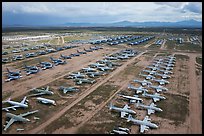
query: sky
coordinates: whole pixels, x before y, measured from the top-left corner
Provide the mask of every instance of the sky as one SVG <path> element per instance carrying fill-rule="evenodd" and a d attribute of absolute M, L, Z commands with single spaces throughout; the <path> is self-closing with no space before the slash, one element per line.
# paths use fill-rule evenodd
<path fill-rule="evenodd" d="M 55 24 L 63 24 L 68 22 L 72 22 L 99 23 L 109 23 L 123 21 L 140 22 L 151 21 L 170 22 L 174 22 L 193 19 L 198 21 L 202 21 L 202 2 L 2 2 L 2 24 L 8 25 L 15 24 L 42 24 L 42 25 L 46 24 L 50 25 Z"/>

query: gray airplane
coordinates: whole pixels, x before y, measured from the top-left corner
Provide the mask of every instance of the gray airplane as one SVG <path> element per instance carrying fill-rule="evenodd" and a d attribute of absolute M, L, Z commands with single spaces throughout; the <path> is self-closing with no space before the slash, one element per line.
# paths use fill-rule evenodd
<path fill-rule="evenodd" d="M 117 57 L 109 56 L 105 56 L 105 59 L 110 60 L 118 60 L 118 58 Z"/>
<path fill-rule="evenodd" d="M 86 51 L 81 51 L 77 50 L 77 53 L 82 54 L 87 54 Z"/>
<path fill-rule="evenodd" d="M 118 127 L 112 130 L 113 134 L 129 134 L 130 130 L 127 128 Z"/>
<path fill-rule="evenodd" d="M 62 54 L 60 54 L 60 58 L 67 59 L 72 59 L 72 57 L 71 56 L 67 56 Z"/>
<path fill-rule="evenodd" d="M 129 110 L 130 107 L 126 104 L 123 108 L 115 107 L 114 104 L 113 106 L 111 102 L 109 108 L 111 110 L 119 111 L 121 114 L 121 118 L 124 118 L 126 116 L 124 115 L 131 114 L 136 114 L 136 112 L 130 109 Z"/>
<path fill-rule="evenodd" d="M 146 72 L 150 74 L 151 75 L 153 75 L 157 72 L 155 71 L 151 70 L 153 71 L 147 70 L 143 70 L 141 71 Z"/>
<path fill-rule="evenodd" d="M 88 66 L 95 68 L 96 67 L 104 67 L 106 65 L 104 64 L 97 63 L 93 63 Z"/>
<path fill-rule="evenodd" d="M 165 97 L 160 95 L 160 94 L 157 93 L 153 94 L 149 94 L 145 92 L 142 94 L 142 95 L 146 97 L 148 97 L 152 98 L 154 102 L 156 102 L 160 100 L 161 99 L 167 99 Z"/>
<path fill-rule="evenodd" d="M 5 122 L 8 124 L 4 125 L 5 126 L 4 131 L 6 131 L 14 122 L 18 121 L 23 122 L 27 122 L 31 120 L 28 119 L 23 117 L 25 116 L 36 113 L 37 112 L 39 111 L 37 110 L 34 111 L 25 113 L 17 115 L 10 113 L 6 113 L 6 117 L 10 118 L 10 120 Z"/>
<path fill-rule="evenodd" d="M 24 68 L 27 70 L 25 70 L 27 75 L 34 74 L 35 74 L 39 72 L 39 68 L 36 66 L 28 66 L 25 64 L 24 63 Z"/>
<path fill-rule="evenodd" d="M 155 77 L 149 74 L 150 75 L 141 74 L 141 73 L 138 75 L 145 77 L 146 80 L 147 78 L 147 80 L 155 78 Z"/>
<path fill-rule="evenodd" d="M 51 104 L 56 106 L 56 105 L 55 101 L 50 99 L 39 97 L 35 99 L 39 100 L 38 101 L 44 104 Z"/>
<path fill-rule="evenodd" d="M 164 63 L 162 64 L 168 67 L 173 67 L 174 65 L 175 64 L 168 63 Z"/>
<path fill-rule="evenodd" d="M 156 73 L 155 75 L 159 76 L 164 79 L 171 78 L 171 76 L 164 74 Z"/>
<path fill-rule="evenodd" d="M 45 88 L 39 89 L 35 89 L 37 88 L 32 89 L 31 92 L 37 92 L 34 94 L 29 95 L 29 96 L 33 96 L 46 95 L 52 95 L 55 93 L 51 91 L 49 91 L 49 86 L 47 86 L 46 90 Z"/>
<path fill-rule="evenodd" d="M 108 74 L 105 72 L 88 72 L 86 73 L 89 77 L 93 78 L 97 76 L 100 76 Z"/>
<path fill-rule="evenodd" d="M 79 72 L 75 73 L 73 73 L 69 74 L 68 80 L 69 79 L 81 78 L 85 78 L 87 76 L 83 74 L 82 74 Z"/>
<path fill-rule="evenodd" d="M 168 67 L 161 65 L 159 65 L 159 67 L 164 68 L 166 70 L 173 70 L 173 67 L 170 67 L 166 66 Z"/>
<path fill-rule="evenodd" d="M 139 120 L 132 118 L 132 115 L 129 115 L 128 118 L 126 118 L 128 122 L 130 121 L 134 123 L 135 124 L 141 125 L 140 126 L 140 133 L 144 133 L 144 131 L 149 129 L 150 127 L 153 128 L 157 128 L 159 127 L 155 124 L 151 122 L 150 123 L 150 119 L 147 115 L 144 119 L 145 120 Z"/>
<path fill-rule="evenodd" d="M 173 74 L 173 72 L 166 70 L 164 70 L 160 69 L 162 70 L 158 69 L 158 71 L 160 71 L 164 73 L 165 74 Z"/>
<path fill-rule="evenodd" d="M 147 68 L 149 68 L 154 71 L 158 70 L 159 68 L 155 66 L 154 67 L 152 66 L 147 66 Z"/>
<path fill-rule="evenodd" d="M 130 103 L 135 103 L 137 101 L 144 101 L 142 99 L 137 96 L 139 95 L 130 96 L 119 94 L 118 95 L 118 96 L 128 99 Z"/>
<path fill-rule="evenodd" d="M 18 79 L 22 77 L 21 75 L 21 71 L 13 72 L 11 71 L 7 68 L 6 67 L 8 74 L 8 79 L 5 80 L 6 82 L 10 82 L 9 81 Z"/>
<path fill-rule="evenodd" d="M 75 84 L 81 85 L 83 83 L 87 83 L 92 84 L 96 82 L 95 80 L 87 79 L 76 78 L 73 80 L 77 83 Z"/>
<path fill-rule="evenodd" d="M 164 87 L 159 85 L 160 86 L 148 86 L 154 89 L 158 92 L 160 92 L 164 90 L 164 91 L 168 91 L 168 89 Z"/>
<path fill-rule="evenodd" d="M 3 108 L 2 109 L 2 110 L 9 111 L 9 109 L 16 110 L 16 108 L 21 108 L 19 107 L 24 108 L 28 108 L 28 103 L 25 101 L 28 101 L 26 95 L 21 102 L 12 101 L 10 98 L 8 100 L 4 101 L 1 102 L 4 103 L 9 103 L 10 105 L 14 105 L 9 107 Z"/>
<path fill-rule="evenodd" d="M 86 68 L 82 68 L 82 71 L 87 72 L 96 72 L 97 70 L 93 68 L 88 67 Z"/>
<path fill-rule="evenodd" d="M 135 80 L 132 81 L 135 82 L 141 83 L 142 86 L 148 86 L 153 84 L 149 81 L 145 80 L 143 80 L 143 81 L 135 79 Z"/>
<path fill-rule="evenodd" d="M 43 70 L 53 68 L 53 64 L 49 62 L 41 62 L 39 59 L 40 66 L 42 69 Z"/>
<path fill-rule="evenodd" d="M 169 81 L 162 79 L 152 79 L 152 80 L 157 82 L 161 85 L 168 84 L 169 82 Z"/>
<path fill-rule="evenodd" d="M 130 84 L 128 85 L 128 89 L 130 89 L 134 91 L 136 92 L 134 93 L 138 93 L 136 94 L 144 92 L 148 92 L 149 91 L 145 88 L 141 86 L 137 88 L 134 86 Z"/>
<path fill-rule="evenodd" d="M 141 101 L 137 101 L 137 103 L 135 105 L 136 108 L 142 108 L 147 109 L 147 114 L 150 115 L 151 113 L 155 113 L 155 111 L 164 111 L 160 108 L 156 107 L 156 106 L 153 102 L 149 105 L 145 105 L 141 103 L 139 102 Z"/>
<path fill-rule="evenodd" d="M 113 68 L 105 66 L 103 67 L 100 66 L 96 68 L 101 71 L 113 70 Z"/>
<path fill-rule="evenodd" d="M 89 52 L 93 52 L 93 50 L 91 49 L 85 49 L 84 47 L 84 51 Z"/>
<path fill-rule="evenodd" d="M 62 90 L 65 95 L 68 91 L 69 92 L 79 91 L 79 89 L 75 87 L 68 87 L 60 86 L 59 90 L 60 90 L 61 92 Z"/>
<path fill-rule="evenodd" d="M 55 65 L 60 65 L 61 64 L 62 65 L 68 63 L 64 60 L 59 59 L 55 59 L 51 57 L 50 58 Z"/>

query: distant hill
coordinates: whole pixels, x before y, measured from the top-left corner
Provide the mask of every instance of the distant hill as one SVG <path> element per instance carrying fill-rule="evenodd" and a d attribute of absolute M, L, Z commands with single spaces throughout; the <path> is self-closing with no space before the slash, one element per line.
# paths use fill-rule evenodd
<path fill-rule="evenodd" d="M 26 24 L 22 25 L 24 24 L 7 25 L 3 24 L 2 25 L 3 28 L 8 27 L 41 27 L 171 27 L 194 28 L 202 28 L 202 22 L 194 20 L 184 20 L 186 21 L 172 22 L 155 22 L 157 21 L 151 22 L 135 22 L 125 21 L 110 23 L 83 23 L 85 22 L 78 23 L 72 22 L 61 24 L 45 25 L 47 24 L 34 25 Z"/>

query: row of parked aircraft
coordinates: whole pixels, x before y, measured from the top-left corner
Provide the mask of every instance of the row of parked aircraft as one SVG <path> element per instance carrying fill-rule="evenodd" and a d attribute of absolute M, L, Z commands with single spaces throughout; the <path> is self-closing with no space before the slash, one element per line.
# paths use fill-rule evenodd
<path fill-rule="evenodd" d="M 70 74 L 66 77 L 65 78 L 69 79 L 73 79 L 74 83 L 75 81 L 77 85 L 81 85 L 83 83 L 88 83 L 92 84 L 96 82 L 97 81 L 90 78 L 95 78 L 100 76 L 107 75 L 109 70 L 114 70 L 116 66 L 118 66 L 122 65 L 112 61 L 117 60 L 121 60 L 121 58 L 122 56 L 126 58 L 127 59 L 136 55 L 137 53 L 137 52 L 131 49 L 125 49 L 127 50 L 122 50 L 118 53 L 116 53 L 113 55 L 109 56 L 105 56 L 103 60 L 100 60 L 95 63 L 93 63 L 89 64 L 89 67 L 82 68 L 79 72 L 75 72 Z M 128 58 L 127 55 L 130 55 Z M 114 59 L 112 58 L 110 57 L 114 57 Z"/>
<path fill-rule="evenodd" d="M 54 63 L 48 62 L 41 62 L 40 59 L 38 59 L 39 63 L 38 65 L 40 66 L 42 70 L 53 68 L 54 66 L 67 64 L 66 60 L 64 59 L 71 59 L 71 58 L 76 56 L 80 56 L 80 54 L 86 54 L 86 52 L 91 52 L 95 50 L 104 49 L 101 47 L 96 46 L 94 47 L 89 47 L 91 48 L 87 50 L 83 52 L 84 51 L 81 51 L 77 50 L 77 53 L 72 53 L 72 54 L 68 56 L 61 54 L 60 53 L 60 58 L 57 59 L 57 58 L 50 57 L 50 60 Z M 4 81 L 9 81 L 18 79 L 22 77 L 21 75 L 21 71 L 17 71 L 15 72 L 11 71 L 7 68 L 8 75 L 8 79 L 7 79 Z M 33 66 L 29 66 L 24 63 L 24 67 L 26 74 L 26 75 L 35 74 L 39 72 L 40 71 L 38 67 L 34 65 Z"/>
<path fill-rule="evenodd" d="M 139 120 L 132 117 L 132 115 L 134 115 L 137 113 L 129 107 L 128 104 L 125 104 L 125 106 L 121 108 L 119 107 L 114 106 L 111 102 L 109 108 L 111 110 L 113 110 L 119 112 L 120 112 L 120 117 L 123 118 L 127 119 L 127 122 L 133 122 L 133 124 L 137 124 L 140 125 L 140 133 L 144 133 L 144 131 L 149 129 L 150 128 L 158 128 L 158 125 L 149 121 L 151 120 L 149 117 L 150 114 L 155 113 L 155 111 L 160 112 L 164 111 L 154 103 L 155 102 L 166 99 L 167 98 L 159 94 L 161 92 L 165 90 L 166 92 L 168 89 L 160 85 L 158 86 L 153 86 L 151 81 L 148 80 L 150 80 L 157 81 L 152 79 L 155 79 L 150 75 L 157 75 L 156 72 L 160 69 L 160 65 L 164 65 L 165 63 L 169 64 L 175 64 L 176 58 L 172 56 L 168 56 L 162 59 L 157 59 L 152 63 L 159 64 L 159 65 L 154 67 L 152 65 L 151 67 L 153 67 L 151 72 L 153 72 L 150 74 L 149 72 L 150 78 L 147 78 L 147 80 L 140 80 L 136 79 L 132 81 L 135 82 L 142 84 L 141 85 L 140 87 L 136 87 L 130 84 L 128 85 L 128 89 L 129 89 L 135 92 L 135 93 L 135 95 L 131 96 L 120 94 L 117 95 L 123 98 L 128 99 L 129 103 L 134 103 L 136 109 L 137 108 L 142 109 L 146 109 L 148 114 L 143 120 Z M 147 105 L 143 104 L 143 99 L 144 98 L 151 98 L 154 101 L 149 105 Z M 149 88 L 152 88 L 156 90 L 157 92 L 158 93 L 150 94 L 152 93 L 147 93 Z M 171 74 L 174 73 L 170 71 L 166 72 L 168 71 L 164 68 L 163 74 Z M 125 134 L 124 132 L 120 132 L 120 130 L 115 131 L 119 134 Z M 137 94 L 139 94 L 142 93 L 142 95 L 141 95 L 143 98 L 140 98 L 139 95 L 136 95 Z M 173 65 L 170 66 L 165 66 L 167 67 L 171 67 L 173 70 Z M 157 79 L 161 82 L 160 80 L 164 81 L 162 80 L 164 79 Z M 152 69 L 150 67 L 150 65 L 148 68 Z M 161 76 L 160 76 L 161 78 L 163 77 Z M 148 76 L 143 76 L 146 77 Z"/>
<path fill-rule="evenodd" d="M 35 56 L 45 55 L 49 53 L 60 51 L 62 50 L 74 48 L 79 47 L 77 46 L 70 46 L 66 45 L 66 46 L 55 48 L 57 49 L 51 48 L 47 48 L 45 45 L 46 50 L 41 50 L 34 52 L 30 52 L 23 54 L 25 55 L 21 54 L 14 54 L 13 56 L 5 58 L 2 58 L 2 63 L 7 63 L 12 61 L 23 60 L 26 58 L 37 57 Z M 2 52 L 2 54 L 7 55 L 8 53 L 9 52 L 4 52 L 6 51 Z M 20 53 L 20 49 L 19 51 L 13 52 L 11 53 Z M 30 50 L 28 49 L 26 50 L 24 51 L 26 51 Z"/>

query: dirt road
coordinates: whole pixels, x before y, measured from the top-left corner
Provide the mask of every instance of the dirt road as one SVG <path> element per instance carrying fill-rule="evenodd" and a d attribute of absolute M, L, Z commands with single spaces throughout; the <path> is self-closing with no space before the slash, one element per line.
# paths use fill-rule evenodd
<path fill-rule="evenodd" d="M 39 131 L 43 129 L 55 120 L 59 118 L 68 110 L 80 101 L 87 96 L 97 88 L 101 85 L 108 81 L 111 78 L 115 75 L 119 73 L 120 71 L 124 70 L 127 66 L 128 65 L 134 62 L 135 58 L 141 57 L 140 56 L 144 53 L 146 52 L 143 52 L 141 53 L 135 57 L 131 59 L 125 63 L 120 67 L 118 68 L 109 75 L 104 79 L 101 79 L 103 80 L 96 83 L 96 84 L 91 87 L 93 88 L 89 88 L 85 91 L 86 92 L 79 97 L 79 98 L 74 101 L 69 105 L 62 110 L 55 114 L 55 116 L 54 116 L 42 124 L 38 126 L 38 127 L 34 129 L 29 131 L 28 134 L 35 134 L 39 132 Z"/>
<path fill-rule="evenodd" d="M 190 59 L 189 62 L 189 76 L 191 81 L 190 82 L 190 104 L 189 102 L 190 110 L 190 132 L 188 133 L 195 134 L 202 134 L 202 124 L 201 120 L 202 112 L 202 108 L 198 90 L 195 70 L 196 70 L 195 66 L 195 62 L 197 54 L 189 54 Z"/>
<path fill-rule="evenodd" d="M 163 43 L 164 44 L 162 44 L 160 49 L 163 50 L 166 48 L 164 46 L 167 40 L 165 38 Z"/>

